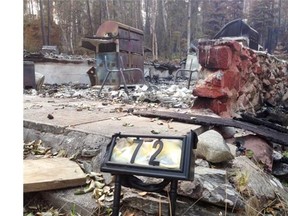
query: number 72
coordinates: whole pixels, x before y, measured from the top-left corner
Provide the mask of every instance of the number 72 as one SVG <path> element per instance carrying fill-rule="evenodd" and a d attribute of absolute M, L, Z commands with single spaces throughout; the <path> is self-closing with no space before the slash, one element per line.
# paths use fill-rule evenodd
<path fill-rule="evenodd" d="M 149 161 L 149 165 L 155 166 L 159 166 L 160 164 L 160 162 L 158 161 L 156 161 L 156 157 L 159 155 L 163 148 L 163 142 L 160 140 L 156 140 L 153 144 L 152 148 L 157 148 L 157 149 L 151 156 Z M 137 144 L 138 144 L 134 151 L 132 156 L 130 162 L 132 165 L 135 161 L 135 159 L 144 141 L 141 139 L 134 139 L 133 141 Z"/>

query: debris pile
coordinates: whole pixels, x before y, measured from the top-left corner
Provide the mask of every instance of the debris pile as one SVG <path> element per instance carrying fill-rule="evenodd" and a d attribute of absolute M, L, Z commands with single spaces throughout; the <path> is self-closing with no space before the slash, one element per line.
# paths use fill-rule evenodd
<path fill-rule="evenodd" d="M 288 73 L 287 68 L 288 64 L 285 60 L 280 60 L 267 53 L 253 50 L 243 46 L 236 41 L 214 40 L 199 42 L 199 62 L 202 67 L 199 75 L 201 78 L 196 84 L 192 94 L 198 97 L 194 104 L 194 108 L 208 107 L 216 113 L 222 116 L 231 116 L 243 110 L 253 112 L 258 109 L 266 103 L 273 105 L 281 105 L 287 108 L 288 102 Z"/>
<path fill-rule="evenodd" d="M 171 108 L 190 108 L 193 103 L 195 98 L 192 93 L 192 90 L 182 86 L 182 84 L 178 85 L 167 83 L 162 82 L 157 85 L 153 85 L 151 82 L 149 85 L 137 85 L 132 90 L 130 87 L 128 94 L 126 93 L 124 89 L 114 89 L 110 87 L 104 87 L 102 91 L 103 97 L 98 97 L 99 88 L 93 87 L 90 88 L 88 85 L 82 84 L 64 84 L 60 85 L 56 84 L 51 85 L 47 84 L 43 85 L 42 89 L 38 91 L 34 90 L 35 89 L 24 90 L 24 94 L 38 95 L 41 97 L 64 98 L 69 98 L 93 100 L 108 100 L 112 102 L 131 104 L 132 103 L 137 104 L 150 103 L 154 103 L 164 107 Z"/>
<path fill-rule="evenodd" d="M 93 64 L 95 63 L 95 59 L 85 55 L 84 56 L 80 55 L 69 55 L 64 53 L 46 52 L 41 51 L 32 53 L 26 50 L 24 50 L 23 54 L 23 58 L 25 61 L 44 62 L 71 63 L 77 63 L 86 62 L 89 64 Z"/>

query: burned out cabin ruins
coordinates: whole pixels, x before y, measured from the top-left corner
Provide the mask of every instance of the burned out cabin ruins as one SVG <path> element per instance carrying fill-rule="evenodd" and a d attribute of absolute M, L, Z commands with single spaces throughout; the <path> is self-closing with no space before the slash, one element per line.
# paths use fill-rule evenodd
<path fill-rule="evenodd" d="M 140 14 L 129 14 L 136 19 L 130 22 L 123 12 L 122 19 L 114 19 L 120 12 L 109 13 L 110 0 L 97 6 L 105 6 L 105 18 L 95 22 L 95 14 L 88 19 L 89 29 L 74 28 L 80 35 L 62 33 L 62 39 L 67 42 L 65 53 L 62 45 L 46 41 L 37 52 L 24 48 L 23 77 L 24 114 L 23 119 L 24 145 L 23 149 L 24 173 L 24 216 L 41 211 L 31 207 L 31 203 L 43 200 L 58 209 L 68 212 L 73 207 L 80 216 L 105 215 L 191 215 L 195 214 L 228 215 L 287 214 L 288 204 L 288 78 L 287 45 L 281 40 L 283 29 L 275 25 L 268 29 L 261 28 L 250 20 L 254 27 L 244 18 L 224 19 L 226 23 L 217 23 L 218 29 L 209 34 L 208 16 L 212 14 L 204 1 L 199 5 L 189 0 L 177 2 L 185 8 L 195 9 L 197 13 L 182 18 L 190 27 L 181 30 L 179 21 L 171 28 L 173 21 L 169 16 L 177 1 L 160 1 L 145 9 L 146 29 L 138 24 Z M 53 39 L 58 25 L 63 29 L 64 23 L 50 25 L 48 38 Z M 113 0 L 113 7 L 120 10 L 129 6 Z M 96 6 L 87 0 L 87 11 Z M 244 0 L 243 11 L 252 6 Z M 156 34 L 160 29 L 163 34 L 163 39 Z M 77 40 L 77 48 L 72 46 L 72 40 Z M 83 23 L 75 17 L 75 25 Z M 219 9 L 222 3 L 212 5 Z M 196 24 L 203 21 L 201 29 Z M 197 28 L 189 29 L 194 23 Z M 274 7 L 280 7 L 281 0 Z M 139 9 L 134 1 L 135 11 Z M 51 212 L 52 207 L 43 211 Z M 231 8 L 230 0 L 226 8 Z M 161 11 L 159 18 L 156 10 Z"/>
<path fill-rule="evenodd" d="M 234 114 L 242 110 L 252 112 L 267 104 L 271 106 L 278 105 L 286 109 L 287 105 L 287 62 L 265 52 L 259 42 L 259 33 L 242 20 L 235 20 L 225 25 L 212 39 L 199 40 L 197 48 L 192 44 L 195 48 L 185 58 L 182 64 L 158 63 L 154 61 L 148 63 L 143 60 L 145 56 L 143 42 L 144 36 L 141 30 L 113 21 L 106 21 L 99 27 L 95 35 L 84 37 L 81 46 L 94 52 L 95 56 L 85 60 L 80 57 L 73 59 L 55 53 L 55 46 L 49 46 L 54 52 L 47 51 L 47 46 L 38 54 L 24 54 L 24 88 L 36 88 L 36 83 L 58 84 L 71 83 L 86 84 L 91 87 L 100 86 L 99 96 L 105 86 L 111 86 L 115 89 L 123 88 L 128 95 L 128 86 L 134 88 L 138 85 L 149 84 L 146 80 L 173 79 L 176 85 L 178 78 L 188 79 L 188 90 L 192 81 L 194 82 L 193 95 L 199 97 L 195 100 L 194 107 L 199 107 L 203 106 L 210 109 L 217 114 L 233 117 Z M 59 66 L 53 73 L 47 71 Z M 34 74 L 38 75 L 37 79 Z"/>

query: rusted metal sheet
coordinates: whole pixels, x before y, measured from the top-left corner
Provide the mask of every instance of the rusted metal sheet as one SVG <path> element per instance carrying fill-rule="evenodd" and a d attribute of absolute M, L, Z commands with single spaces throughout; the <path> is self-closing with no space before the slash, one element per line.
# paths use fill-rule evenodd
<path fill-rule="evenodd" d="M 82 39 L 82 47 L 95 51 L 95 70 L 91 70 L 87 71 L 92 85 L 102 85 L 106 75 L 108 72 L 105 66 L 104 60 L 106 55 L 107 67 L 110 70 L 115 70 L 104 83 L 107 85 L 123 85 L 123 80 L 119 77 L 121 77 L 117 70 L 124 69 L 131 69 L 130 70 L 123 71 L 125 79 L 127 85 L 144 84 L 144 60 L 143 53 L 144 55 L 143 42 L 143 31 L 121 23 L 113 21 L 106 21 L 97 30 L 95 37 L 87 37 Z M 137 68 L 137 70 L 132 70 L 133 68 Z"/>
<path fill-rule="evenodd" d="M 143 55 L 143 47 L 142 43 L 144 38 L 143 37 L 141 34 L 130 31 L 128 31 L 125 29 L 120 28 L 119 31 L 119 37 L 122 38 L 127 38 L 127 40 L 125 39 L 120 40 L 119 43 L 119 47 L 120 51 L 123 51 L 132 53 L 136 53 L 142 55 Z"/>
<path fill-rule="evenodd" d="M 97 31 L 95 36 L 82 38 L 82 47 L 97 52 L 95 53 L 102 52 L 120 52 L 122 51 L 132 53 L 137 53 L 143 56 L 143 44 L 144 36 L 143 31 L 123 24 L 118 22 L 112 21 L 106 21 L 99 27 Z"/>
<path fill-rule="evenodd" d="M 192 115 L 179 113 L 175 113 L 162 111 L 152 111 L 154 112 L 146 111 L 139 111 L 137 112 L 133 112 L 134 115 L 139 115 L 144 117 L 159 118 L 170 120 L 173 119 L 174 121 L 183 122 L 194 124 L 198 124 L 208 126 L 227 126 L 239 128 L 251 131 L 260 136 L 266 139 L 284 146 L 288 146 L 288 133 L 281 132 L 265 126 L 263 125 L 256 125 L 246 122 L 238 121 L 234 119 L 222 118 L 208 116 Z"/>

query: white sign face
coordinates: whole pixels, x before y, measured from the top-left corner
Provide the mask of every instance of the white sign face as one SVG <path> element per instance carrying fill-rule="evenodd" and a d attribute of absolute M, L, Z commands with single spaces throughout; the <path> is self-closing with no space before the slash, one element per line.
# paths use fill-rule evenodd
<path fill-rule="evenodd" d="M 181 161 L 183 140 L 179 139 L 170 139 L 142 138 L 129 137 L 125 138 L 121 138 L 117 140 L 112 152 L 110 160 L 112 162 L 119 164 L 147 166 L 151 167 L 151 166 L 160 168 L 180 170 L 181 166 Z"/>

